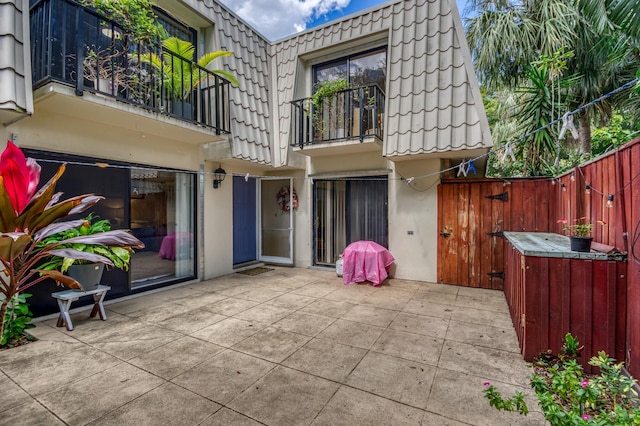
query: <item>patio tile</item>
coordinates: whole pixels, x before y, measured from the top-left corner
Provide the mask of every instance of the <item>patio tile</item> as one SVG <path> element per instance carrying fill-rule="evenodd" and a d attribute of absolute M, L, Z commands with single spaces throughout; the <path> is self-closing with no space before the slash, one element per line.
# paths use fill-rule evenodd
<path fill-rule="evenodd" d="M 51 325 L 44 322 L 34 322 L 32 323 L 37 326 L 28 330 L 26 332 L 42 342 L 46 341 L 55 342 L 78 343 L 78 340 L 71 335 L 64 332 L 67 329 L 63 327 L 56 327 L 55 324 Z"/>
<path fill-rule="evenodd" d="M 266 424 L 297 425 L 305 425 L 311 422 L 338 389 L 339 385 L 333 382 L 304 373 L 283 367 L 279 366 L 228 404 L 229 407 Z"/>
<path fill-rule="evenodd" d="M 390 287 L 394 288 L 398 288 L 406 290 L 418 290 L 424 283 L 417 281 L 409 280 L 394 278 L 388 278 L 387 282 Z"/>
<path fill-rule="evenodd" d="M 310 337 L 299 334 L 292 333 L 273 327 L 268 327 L 259 331 L 252 336 L 233 346 L 233 349 L 276 363 L 280 363 L 308 341 Z"/>
<path fill-rule="evenodd" d="M 311 424 L 319 426 L 323 425 L 336 426 L 405 425 L 419 425 L 424 414 L 421 410 L 396 402 L 353 388 L 342 386 L 335 394 Z"/>
<path fill-rule="evenodd" d="M 146 425 L 195 425 L 200 423 L 220 408 L 219 405 L 171 383 L 167 383 L 151 391 L 92 423 L 92 425 L 121 425 L 125 424 Z"/>
<path fill-rule="evenodd" d="M 224 348 L 205 341 L 193 338 L 189 336 L 185 336 L 130 360 L 130 363 L 165 379 L 170 379 L 178 375 L 222 351 Z"/>
<path fill-rule="evenodd" d="M 91 345 L 101 350 L 124 360 L 128 360 L 166 344 L 178 338 L 182 337 L 182 334 L 151 325 L 142 325 L 116 334 L 107 335 L 103 339 L 98 336 L 91 343 Z"/>
<path fill-rule="evenodd" d="M 375 293 L 363 299 L 362 304 L 371 305 L 387 309 L 399 311 L 403 309 L 409 301 L 410 297 L 399 297 L 387 296 L 383 294 Z"/>
<path fill-rule="evenodd" d="M 191 309 L 187 306 L 180 305 L 173 302 L 166 302 L 155 306 L 139 310 L 126 314 L 130 317 L 139 319 L 142 321 L 153 324 L 174 316 L 184 313 Z"/>
<path fill-rule="evenodd" d="M 298 311 L 293 313 L 273 324 L 273 326 L 291 332 L 311 336 L 315 336 L 331 324 L 336 321 L 336 318 L 327 317 Z"/>
<path fill-rule="evenodd" d="M 17 385 L 4 374 L 0 372 L 0 389 L 2 389 L 2 398 L 0 398 L 0 413 L 6 410 L 19 405 L 27 403 L 32 400 L 31 396 Z"/>
<path fill-rule="evenodd" d="M 393 356 L 436 366 L 443 346 L 443 339 L 427 336 L 388 329 L 384 333 L 373 346 L 371 350 Z"/>
<path fill-rule="evenodd" d="M 384 328 L 377 327 L 365 324 L 350 321 L 338 320 L 316 336 L 319 338 L 328 339 L 340 343 L 365 349 L 369 349 L 384 332 Z"/>
<path fill-rule="evenodd" d="M 402 310 L 404 312 L 415 314 L 447 319 L 451 318 L 453 313 L 456 308 L 449 304 L 443 304 L 426 300 L 409 300 L 408 302 Z"/>
<path fill-rule="evenodd" d="M 227 318 L 226 316 L 205 310 L 200 308 L 201 309 L 194 309 L 184 313 L 166 319 L 156 324 L 158 326 L 181 333 L 190 334 Z"/>
<path fill-rule="evenodd" d="M 223 407 L 203 422 L 197 426 L 231 426 L 229 425 L 238 426 L 260 426 L 261 424 L 241 414 L 227 408 Z"/>
<path fill-rule="evenodd" d="M 79 349 L 62 354 L 47 354 L 33 357 L 27 360 L 17 360 L 2 366 L 2 370 L 14 381 L 31 395 L 38 395 L 49 392 L 107 369 L 122 362 L 116 358 L 103 352 L 85 346 Z M 3 352 L 12 352 L 13 349 Z"/>
<path fill-rule="evenodd" d="M 259 324 L 235 318 L 228 318 L 191 334 L 193 337 L 205 340 L 218 345 L 226 347 L 230 347 L 243 340 L 253 335 L 265 326 L 264 324 Z"/>
<path fill-rule="evenodd" d="M 266 303 L 288 309 L 293 310 L 297 310 L 302 308 L 317 300 L 316 298 L 307 296 L 300 295 L 289 293 L 287 293 L 270 300 L 270 301 Z"/>
<path fill-rule="evenodd" d="M 222 404 L 226 404 L 276 366 L 273 363 L 231 350 L 225 350 L 173 379 L 172 382 L 188 389 L 202 396 Z"/>
<path fill-rule="evenodd" d="M 452 419 L 433 413 L 426 411 L 422 420 L 421 425 L 424 426 L 464 426 L 468 423 L 462 423 Z"/>
<path fill-rule="evenodd" d="M 451 319 L 446 337 L 447 340 L 452 340 L 477 346 L 481 346 L 510 352 L 519 353 L 520 351 L 517 339 L 514 332 L 511 330 L 481 324 L 455 321 Z"/>
<path fill-rule="evenodd" d="M 437 303 L 447 305 L 454 305 L 457 297 L 457 293 L 448 293 L 437 291 L 432 290 L 426 291 L 418 290 L 413 297 L 413 300 L 420 301 L 424 301 L 433 303 Z"/>
<path fill-rule="evenodd" d="M 163 380 L 131 365 L 122 363 L 89 377 L 43 395 L 38 398 L 46 407 L 67 423 L 72 424 L 85 424 L 98 418 L 161 385 Z"/>
<path fill-rule="evenodd" d="M 300 295 L 305 296 L 314 297 L 318 298 L 323 297 L 332 292 L 336 290 L 334 287 L 324 283 L 319 283 L 315 282 L 304 286 L 291 291 L 291 293 Z"/>
<path fill-rule="evenodd" d="M 341 344 L 333 341 L 320 339 L 313 339 L 307 343 L 282 363 L 284 365 L 305 372 L 331 380 L 339 382 L 343 382 L 349 374 L 356 366 L 365 355 L 367 351 L 363 349 Z"/>
<path fill-rule="evenodd" d="M 355 304 L 343 301 L 336 301 L 324 299 L 319 299 L 314 302 L 300 310 L 304 312 L 338 318 L 340 317 L 355 306 Z"/>
<path fill-rule="evenodd" d="M 423 295 L 426 293 L 436 292 L 437 293 L 451 294 L 456 295 L 459 291 L 459 286 L 445 284 L 425 282 L 420 282 L 419 288 L 417 290 L 416 295 Z"/>
<path fill-rule="evenodd" d="M 216 293 L 203 291 L 199 291 L 199 292 L 188 297 L 184 297 L 175 300 L 175 302 L 190 309 L 195 309 L 219 301 L 226 299 L 227 297 Z"/>
<path fill-rule="evenodd" d="M 56 357 L 75 351 L 82 349 L 87 347 L 82 343 L 77 341 L 53 341 L 39 340 L 25 345 L 7 350 L 0 351 L 0 367 L 3 371 L 7 371 L 6 368 L 15 365 L 36 362 L 33 360 L 44 359 L 51 356 Z"/>
<path fill-rule="evenodd" d="M 230 297 L 222 300 L 205 305 L 202 308 L 212 312 L 227 316 L 232 316 L 249 309 L 259 304 L 253 301 L 246 300 L 234 298 Z"/>
<path fill-rule="evenodd" d="M 455 305 L 457 306 L 489 310 L 504 313 L 508 313 L 508 306 L 504 298 L 504 294 L 502 292 L 498 292 L 494 290 L 488 290 L 499 294 L 497 295 L 488 294 L 486 293 L 477 295 L 472 297 L 458 294 L 456 298 Z"/>
<path fill-rule="evenodd" d="M 482 309 L 477 309 L 469 307 L 455 307 L 451 315 L 451 319 L 464 322 L 487 325 L 508 329 L 512 335 L 513 326 L 510 314 L 507 312 L 499 312 Z"/>
<path fill-rule="evenodd" d="M 403 331 L 430 336 L 440 338 L 445 338 L 449 324 L 449 320 L 441 318 L 413 314 L 400 312 L 389 326 L 391 329 Z"/>
<path fill-rule="evenodd" d="M 145 309 L 166 303 L 166 299 L 163 298 L 163 295 L 159 293 L 145 294 L 144 296 L 140 295 L 121 301 L 105 301 L 104 304 L 106 309 L 120 314 L 127 315 L 137 311 Z"/>
<path fill-rule="evenodd" d="M 39 403 L 34 400 L 27 401 L 28 402 L 14 406 L 0 413 L 4 425 L 45 425 L 49 426 L 64 425 L 64 423 L 57 418 Z"/>
<path fill-rule="evenodd" d="M 360 305 L 353 308 L 342 316 L 342 320 L 347 320 L 383 327 L 387 327 L 394 319 L 397 316 L 398 312 L 372 306 Z"/>
<path fill-rule="evenodd" d="M 399 402 L 422 409 L 426 407 L 436 368 L 435 366 L 429 366 L 411 361 L 373 352 L 369 352 L 362 360 L 346 380 L 345 384 Z"/>
<path fill-rule="evenodd" d="M 253 322 L 258 322 L 266 324 L 271 324 L 280 320 L 293 312 L 292 310 L 267 304 L 262 304 L 235 315 L 233 317 Z"/>
<path fill-rule="evenodd" d="M 364 287 L 355 284 L 355 285 L 337 289 L 330 293 L 324 296 L 324 300 L 325 299 L 336 301 L 343 301 L 353 303 L 355 304 L 362 303 L 362 301 L 370 295 L 370 292 L 367 288 L 366 291 L 359 289 Z"/>
<path fill-rule="evenodd" d="M 269 289 L 263 288 L 258 289 L 252 289 L 234 296 L 239 299 L 244 299 L 248 300 L 262 303 L 273 299 L 283 294 L 283 291 L 274 291 Z"/>
<path fill-rule="evenodd" d="M 438 366 L 447 369 L 500 381 L 504 383 L 510 383 L 516 385 L 528 384 L 528 376 L 532 373 L 532 369 L 525 364 L 520 353 L 507 352 L 499 350 L 446 340 L 444 345 Z"/>
<path fill-rule="evenodd" d="M 516 413 L 511 413 L 499 411 L 489 405 L 482 393 L 484 378 L 438 368 L 427 407 L 428 411 L 442 415 L 464 423 L 483 426 L 506 425 L 539 425 L 546 424 L 540 413 L 532 412 L 526 417 L 521 416 Z M 515 390 L 525 391 L 523 387 L 518 388 L 501 384 L 497 386 L 504 395 L 513 395 Z M 527 404 L 531 407 L 536 405 Z"/>

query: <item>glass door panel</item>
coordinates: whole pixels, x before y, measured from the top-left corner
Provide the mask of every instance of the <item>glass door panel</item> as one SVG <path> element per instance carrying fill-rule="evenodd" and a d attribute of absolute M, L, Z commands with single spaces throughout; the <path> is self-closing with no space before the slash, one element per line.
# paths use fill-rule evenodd
<path fill-rule="evenodd" d="M 261 179 L 260 184 L 260 223 L 261 227 L 260 260 L 277 263 L 288 264 L 293 264 L 293 220 L 292 213 L 294 204 L 293 191 L 289 188 L 293 188 L 293 179 Z"/>

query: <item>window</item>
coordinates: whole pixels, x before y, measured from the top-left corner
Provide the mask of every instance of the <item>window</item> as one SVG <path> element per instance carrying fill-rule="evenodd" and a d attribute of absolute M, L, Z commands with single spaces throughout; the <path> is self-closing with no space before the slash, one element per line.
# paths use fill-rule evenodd
<path fill-rule="evenodd" d="M 314 88 L 320 82 L 338 79 L 346 79 L 351 87 L 357 87 L 376 84 L 384 91 L 386 78 L 386 48 L 383 48 L 353 55 L 315 66 L 313 70 L 314 78 Z"/>

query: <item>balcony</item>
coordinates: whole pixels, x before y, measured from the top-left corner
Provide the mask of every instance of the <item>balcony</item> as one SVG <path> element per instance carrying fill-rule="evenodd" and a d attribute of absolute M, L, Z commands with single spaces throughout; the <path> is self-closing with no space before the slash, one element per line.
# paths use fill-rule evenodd
<path fill-rule="evenodd" d="M 292 102 L 292 141 L 291 145 L 296 151 L 309 156 L 373 151 L 381 150 L 384 126 L 383 117 L 385 102 L 385 94 L 378 85 L 370 85 L 338 91 L 334 97 L 324 99 L 319 106 L 313 105 L 311 98 L 300 99 Z"/>
<path fill-rule="evenodd" d="M 142 113 L 146 110 L 149 117 L 163 116 L 209 129 L 208 133 L 223 135 L 230 133 L 229 98 L 230 83 L 223 78 L 194 63 L 191 58 L 184 58 L 155 44 L 134 43 L 129 35 L 117 24 L 72 0 L 42 0 L 34 3 L 30 11 L 32 71 L 34 91 L 53 82 L 69 87 L 78 96 L 82 96 L 87 92 L 115 101 L 111 105 L 119 109 Z M 150 54 L 162 58 L 160 68 L 149 63 Z"/>

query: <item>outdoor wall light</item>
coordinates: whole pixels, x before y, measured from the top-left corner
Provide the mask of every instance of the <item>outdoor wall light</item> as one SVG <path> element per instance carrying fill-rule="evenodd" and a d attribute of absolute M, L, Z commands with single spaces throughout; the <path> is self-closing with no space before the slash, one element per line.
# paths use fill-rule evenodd
<path fill-rule="evenodd" d="M 226 176 L 226 173 L 224 169 L 223 170 L 220 166 L 214 171 L 213 188 L 219 188 L 224 180 Z"/>

